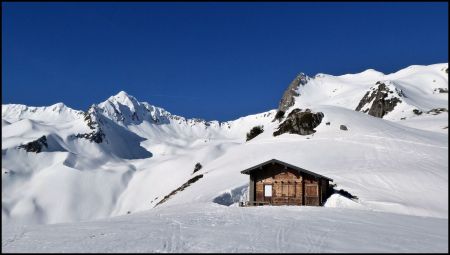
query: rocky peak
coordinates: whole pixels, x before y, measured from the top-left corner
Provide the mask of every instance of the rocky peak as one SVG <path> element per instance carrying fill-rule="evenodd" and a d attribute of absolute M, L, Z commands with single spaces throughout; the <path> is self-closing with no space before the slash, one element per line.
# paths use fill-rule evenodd
<path fill-rule="evenodd" d="M 130 108 L 131 111 L 136 111 L 137 107 L 138 109 L 140 105 L 140 102 L 134 97 L 130 95 L 124 91 L 120 91 L 119 93 L 114 96 L 112 96 L 107 100 L 113 103 L 119 103 Z"/>
<path fill-rule="evenodd" d="M 116 122 L 121 123 L 125 125 L 132 124 L 139 124 L 147 117 L 149 110 L 144 104 L 140 102 L 134 97 L 130 95 L 124 91 L 120 91 L 119 93 L 115 95 L 110 97 L 105 101 L 99 104 L 98 106 L 104 116 Z"/>

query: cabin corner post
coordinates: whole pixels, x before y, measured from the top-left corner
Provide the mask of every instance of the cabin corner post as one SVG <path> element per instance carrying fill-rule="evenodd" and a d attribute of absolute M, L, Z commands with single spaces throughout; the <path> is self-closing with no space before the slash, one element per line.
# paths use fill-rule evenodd
<path fill-rule="evenodd" d="M 250 174 L 249 189 L 249 202 L 251 202 L 256 200 L 255 197 L 255 188 L 254 175 Z"/>
<path fill-rule="evenodd" d="M 323 181 L 322 178 L 319 178 L 318 183 L 319 199 L 319 206 L 322 206 L 323 204 L 323 196 L 322 192 L 323 188 L 322 185 Z"/>

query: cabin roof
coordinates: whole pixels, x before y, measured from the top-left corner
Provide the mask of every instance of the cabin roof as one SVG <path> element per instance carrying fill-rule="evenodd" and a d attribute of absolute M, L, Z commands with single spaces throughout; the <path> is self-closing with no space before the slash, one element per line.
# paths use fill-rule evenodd
<path fill-rule="evenodd" d="M 332 179 L 322 175 L 315 173 L 299 167 L 295 166 L 279 160 L 275 159 L 272 159 L 267 161 L 249 168 L 242 171 L 240 172 L 243 174 L 249 174 L 252 172 L 259 170 L 263 166 L 272 163 L 277 163 L 285 166 L 297 171 L 301 173 L 305 173 L 313 176 L 326 179 L 330 181 L 334 181 Z"/>

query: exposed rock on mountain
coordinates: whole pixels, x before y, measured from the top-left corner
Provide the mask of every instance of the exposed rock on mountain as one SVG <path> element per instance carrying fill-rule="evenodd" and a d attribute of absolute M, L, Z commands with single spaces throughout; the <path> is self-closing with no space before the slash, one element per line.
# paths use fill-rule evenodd
<path fill-rule="evenodd" d="M 7 104 L 2 105 L 2 220 L 35 223 L 56 223 L 98 219 L 151 209 L 154 205 L 171 192 L 198 180 L 200 172 L 204 174 L 202 180 L 171 195 L 159 208 L 186 203 L 199 204 L 218 203 L 235 206 L 246 193 L 243 188 L 248 186 L 248 176 L 241 175 L 240 170 L 271 158 L 277 158 L 335 179 L 339 187 L 359 196 L 362 201 L 375 201 L 363 206 L 367 208 L 415 215 L 448 217 L 448 198 L 440 195 L 447 193 L 448 181 L 448 154 L 448 94 L 432 93 L 434 88 L 448 88 L 447 63 L 428 66 L 412 66 L 391 74 L 385 74 L 372 70 L 340 76 L 321 74 L 309 79 L 305 76 L 298 78 L 287 92 L 282 104 L 284 111 L 277 109 L 224 122 L 190 119 L 174 115 L 164 109 L 138 100 L 122 91 L 91 107 L 86 113 L 58 104 L 42 107 Z M 395 97 L 401 100 L 392 111 L 380 118 L 373 118 L 354 110 L 368 90 L 367 103 L 359 110 L 369 112 L 382 81 L 387 88 L 385 101 Z M 245 142 L 246 133 L 258 125 L 264 125 L 264 132 L 250 142 Z M 306 135 L 314 133 L 314 137 L 292 135 L 276 136 L 283 133 Z M 33 141 L 42 136 L 46 136 L 46 143 Z M 389 162 L 390 169 L 386 172 L 386 166 L 378 162 Z M 37 151 L 41 153 L 25 153 L 26 148 Z M 340 130 L 340 124 L 345 124 L 349 131 Z M 381 186 L 386 192 L 374 194 Z M 203 168 L 194 167 L 200 161 Z M 368 100 L 373 92 L 372 103 Z M 403 194 L 394 197 L 390 194 Z M 385 203 L 396 204 L 391 207 Z M 421 196 L 425 192 L 430 196 Z M 430 208 L 430 202 L 436 206 Z"/>
<path fill-rule="evenodd" d="M 195 176 L 190 179 L 178 188 L 174 190 L 163 198 L 163 199 L 156 204 L 155 207 L 167 201 L 167 200 L 178 192 L 183 190 L 203 177 L 203 174 L 201 174 L 196 176 Z"/>
<path fill-rule="evenodd" d="M 308 135 L 317 132 L 313 129 L 320 124 L 324 116 L 323 112 L 312 113 L 309 108 L 302 112 L 301 109 L 297 108 L 290 112 L 285 121 L 280 124 L 277 131 L 274 132 L 273 135 L 276 136 L 286 133 L 304 135 Z"/>
<path fill-rule="evenodd" d="M 89 132 L 91 133 L 77 134 L 76 137 L 79 138 L 83 138 L 88 140 L 92 142 L 99 143 L 103 142 L 102 141 L 105 136 L 105 134 L 100 130 Z"/>
<path fill-rule="evenodd" d="M 403 92 L 399 89 L 395 88 L 392 84 L 388 84 L 378 81 L 377 81 L 375 86 L 371 87 L 364 96 L 359 103 L 355 110 L 357 111 L 361 111 L 375 117 L 383 118 L 383 116 L 392 111 L 396 105 L 403 101 L 399 98 L 404 97 Z"/>
<path fill-rule="evenodd" d="M 98 110 L 97 105 L 93 104 L 84 115 L 84 120 L 89 128 L 94 131 L 89 133 L 77 134 L 76 137 L 78 138 L 82 138 L 87 139 L 92 142 L 98 143 L 102 142 L 105 135 L 100 126 L 98 122 Z"/>
<path fill-rule="evenodd" d="M 280 110 L 278 110 L 273 120 L 272 121 L 272 122 L 276 120 L 281 121 L 283 119 L 285 112 Z"/>
<path fill-rule="evenodd" d="M 448 93 L 448 88 L 435 88 L 433 91 L 433 93 Z"/>
<path fill-rule="evenodd" d="M 303 73 L 300 73 L 290 84 L 286 91 L 285 91 L 279 104 L 278 111 L 286 112 L 290 107 L 294 105 L 295 101 L 295 97 L 299 96 L 298 89 L 301 84 L 303 86 L 307 84 L 310 79 L 308 76 Z"/>
<path fill-rule="evenodd" d="M 417 109 L 413 109 L 413 113 L 417 115 L 421 115 L 423 112 Z"/>
<path fill-rule="evenodd" d="M 198 161 L 195 165 L 193 172 L 194 173 L 198 171 L 202 168 L 202 166 Z"/>
<path fill-rule="evenodd" d="M 447 112 L 449 111 L 445 108 L 436 108 L 432 109 L 426 112 L 429 114 L 431 114 L 435 115 L 439 114 L 443 112 Z"/>
<path fill-rule="evenodd" d="M 47 140 L 46 136 L 43 136 L 38 139 L 29 143 L 18 146 L 18 148 L 20 148 L 24 149 L 28 152 L 32 152 L 39 153 L 45 148 L 48 148 Z"/>
<path fill-rule="evenodd" d="M 246 141 L 248 141 L 254 138 L 260 134 L 264 132 L 263 126 L 256 126 L 252 128 L 249 132 L 249 133 L 246 134 Z"/>

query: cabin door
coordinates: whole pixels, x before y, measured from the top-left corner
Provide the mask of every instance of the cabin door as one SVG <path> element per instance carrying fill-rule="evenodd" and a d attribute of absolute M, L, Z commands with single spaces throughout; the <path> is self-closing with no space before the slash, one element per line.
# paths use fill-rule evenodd
<path fill-rule="evenodd" d="M 316 184 L 306 184 L 305 187 L 305 205 L 311 205 L 318 206 L 319 204 L 319 200 L 318 185 Z"/>

